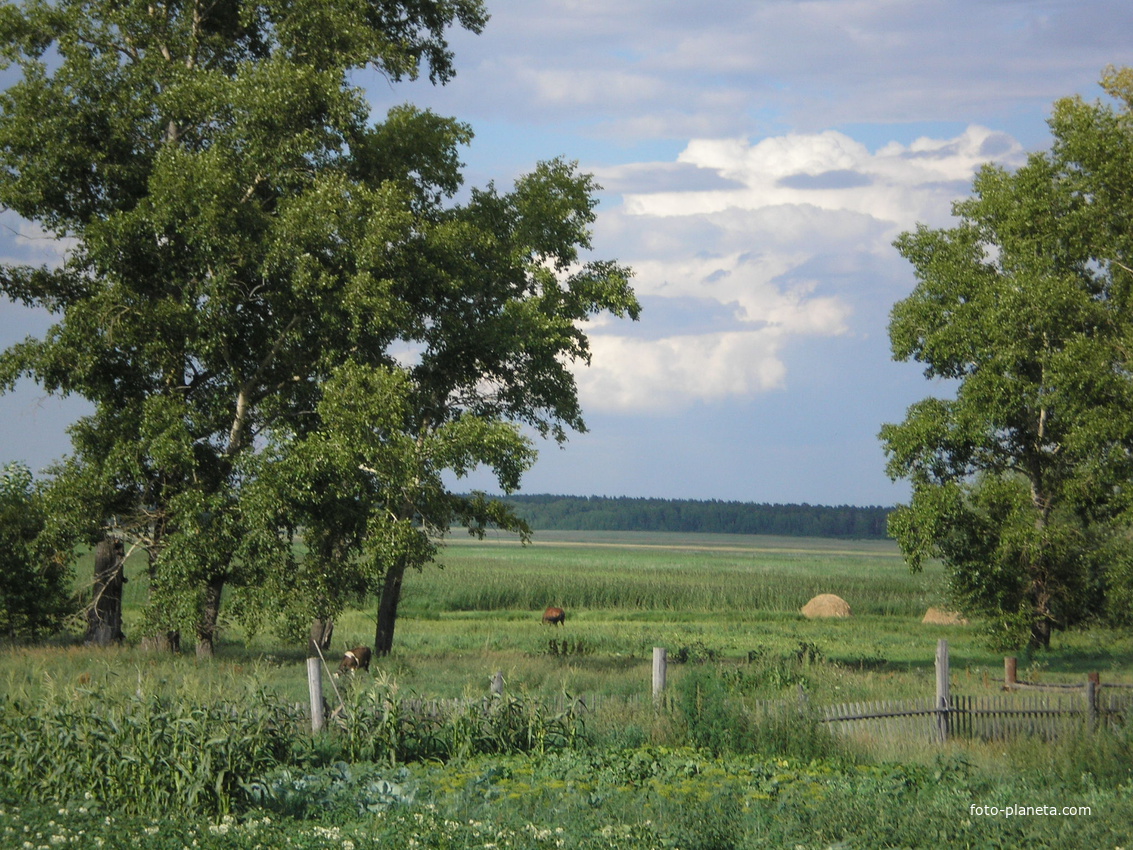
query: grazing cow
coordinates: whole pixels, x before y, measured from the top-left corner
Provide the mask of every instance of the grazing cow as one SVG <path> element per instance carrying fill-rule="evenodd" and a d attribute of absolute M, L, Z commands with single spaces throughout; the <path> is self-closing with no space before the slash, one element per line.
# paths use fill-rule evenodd
<path fill-rule="evenodd" d="M 561 625 L 565 624 L 565 613 L 563 609 L 558 607 L 548 607 L 543 614 L 542 620 L 543 624 L 550 625 Z"/>
<path fill-rule="evenodd" d="M 358 646 L 346 652 L 338 670 L 338 675 L 347 672 L 353 673 L 359 669 L 369 671 L 369 667 L 372 653 L 370 648 L 366 646 Z"/>

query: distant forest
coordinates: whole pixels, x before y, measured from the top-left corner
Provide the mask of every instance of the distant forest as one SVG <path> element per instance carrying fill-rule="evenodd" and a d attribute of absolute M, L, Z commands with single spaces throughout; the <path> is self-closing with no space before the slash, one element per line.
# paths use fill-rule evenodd
<path fill-rule="evenodd" d="M 595 496 L 517 495 L 503 498 L 536 530 L 656 531 L 778 535 L 868 539 L 886 539 L 886 521 L 890 508 L 843 506 L 832 507 L 803 504 L 759 504 L 711 500 L 707 501 Z"/>

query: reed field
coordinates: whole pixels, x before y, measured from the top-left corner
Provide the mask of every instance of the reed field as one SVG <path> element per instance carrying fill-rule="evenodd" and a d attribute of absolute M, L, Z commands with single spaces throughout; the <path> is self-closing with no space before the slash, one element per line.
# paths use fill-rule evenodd
<path fill-rule="evenodd" d="M 0 649 L 0 846 L 365 848 L 386 846 L 639 848 L 842 847 L 1124 847 L 1133 841 L 1133 730 L 1121 723 L 1055 740 L 920 742 L 835 736 L 810 709 L 848 702 L 932 697 L 936 641 L 949 640 L 952 693 L 976 696 L 1001 692 L 1004 656 L 988 647 L 983 625 L 922 625 L 925 608 L 945 605 L 940 567 L 911 575 L 892 542 L 650 533 L 543 532 L 530 547 L 502 534 L 482 541 L 456 535 L 443 552 L 442 565 L 406 577 L 393 655 L 375 661 L 369 674 L 324 682 L 327 707 L 338 711 L 327 733 L 310 734 L 303 649 L 228 623 L 214 660 L 146 653 L 131 644 L 100 650 L 69 643 Z M 1133 683 L 1133 636 L 1109 629 L 1057 633 L 1050 652 L 1017 654 L 1020 680 L 1071 683 L 1097 671 L 1104 683 Z M 372 642 L 374 605 L 369 600 L 337 621 L 335 647 Z M 135 641 L 147 586 L 141 562 L 130 560 L 124 631 Z M 818 593 L 836 593 L 853 608 L 849 619 L 807 620 L 798 610 Z M 669 682 L 660 704 L 651 698 L 651 657 L 658 645 L 670 654 Z M 544 626 L 540 614 L 550 604 L 567 610 L 565 626 Z M 1025 814 L 1015 818 L 971 814 L 1017 804 Z M 502 672 L 506 695 L 488 698 L 489 681 Z M 1037 816 L 1038 804 L 1057 806 L 1059 816 Z"/>
<path fill-rule="evenodd" d="M 945 605 L 943 572 L 935 564 L 911 575 L 893 541 L 634 532 L 540 532 L 527 547 L 505 534 L 478 540 L 458 532 L 448 541 L 439 565 L 406 576 L 393 654 L 374 665 L 422 698 L 453 698 L 484 694 L 493 673 L 502 672 L 510 690 L 549 697 L 563 695 L 641 697 L 650 693 L 652 647 L 665 646 L 671 658 L 768 669 L 767 675 L 753 676 L 752 696 L 767 698 L 793 694 L 801 677 L 787 669 L 800 657 L 807 666 L 806 686 L 819 703 L 932 696 L 934 651 L 940 637 L 949 640 L 953 674 L 959 687 L 977 691 L 997 688 L 1004 655 L 989 648 L 980 621 L 965 627 L 921 624 L 926 608 Z M 188 644 L 184 658 L 156 657 L 127 646 L 114 650 L 54 649 L 18 650 L 0 655 L 0 681 L 34 691 L 44 682 L 84 676 L 112 684 L 152 671 L 156 680 L 215 691 L 217 678 L 254 674 L 285 700 L 305 700 L 304 648 L 283 644 L 272 634 L 245 635 L 237 625 L 228 623 L 214 663 L 198 665 Z M 1133 636 L 1105 628 L 1056 633 L 1050 653 L 1019 652 L 1019 678 L 1036 681 L 1076 680 L 1095 670 L 1107 681 L 1133 682 Z M 373 643 L 375 605 L 372 600 L 338 618 L 334 639 L 335 648 Z M 136 639 L 147 588 L 142 562 L 137 556 L 127 564 L 125 632 Z M 851 618 L 806 620 L 798 609 L 819 593 L 834 593 L 851 604 Z M 543 626 L 540 613 L 550 604 L 568 612 L 564 627 Z M 675 663 L 670 674 L 676 682 L 690 665 Z M 79 581 L 89 580 L 90 564 L 79 563 Z"/>

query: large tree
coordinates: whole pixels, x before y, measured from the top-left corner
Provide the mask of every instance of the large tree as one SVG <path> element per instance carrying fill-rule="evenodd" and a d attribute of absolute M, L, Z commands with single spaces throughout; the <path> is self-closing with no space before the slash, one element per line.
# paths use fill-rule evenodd
<path fill-rule="evenodd" d="M 302 420 L 302 434 L 285 434 L 275 471 L 288 470 L 274 487 L 281 497 L 266 502 L 280 504 L 298 494 L 304 539 L 321 553 L 287 576 L 323 576 L 318 594 L 301 597 L 325 606 L 312 615 L 326 619 L 344 602 L 334 589 L 379 595 L 374 651 L 383 655 L 391 650 L 403 575 L 433 559 L 436 543 L 451 525 L 464 525 L 477 534 L 490 525 L 526 533 L 526 527 L 503 503 L 448 492 L 441 476 L 445 470 L 462 475 L 481 464 L 493 470 L 501 490 L 512 492 L 534 459 L 532 444 L 519 425 L 561 442 L 569 430 L 585 429 L 569 363 L 589 360 L 589 347 L 579 323 L 600 309 L 637 316 L 637 305 L 627 284 L 627 271 L 610 262 L 581 262 L 580 250 L 589 247 L 589 227 L 594 219 L 594 184 L 571 164 L 556 159 L 520 178 L 509 193 L 474 189 L 469 203 L 440 211 L 420 231 L 411 288 L 403 297 L 427 322 L 402 338 L 415 346 L 393 367 L 373 368 L 348 355 L 328 382 L 315 414 Z M 306 482 L 299 490 L 286 482 Z"/>
<path fill-rule="evenodd" d="M 626 271 L 613 264 L 580 265 L 574 249 L 584 247 L 593 186 L 563 162 L 541 167 L 506 197 L 486 189 L 462 207 L 451 202 L 461 183 L 458 149 L 472 134 L 457 121 L 400 105 L 375 122 L 352 73 L 372 66 L 393 82 L 425 71 L 441 84 L 454 74 L 445 31 L 457 25 L 479 32 L 486 19 L 480 0 L 292 0 L 288 2 L 29 2 L 0 8 L 0 52 L 21 78 L 0 97 L 0 201 L 71 245 L 60 268 L 3 267 L 0 288 L 8 297 L 51 310 L 58 320 L 43 339 L 29 339 L 0 355 L 0 386 L 28 374 L 51 391 L 84 395 L 96 409 L 72 428 L 73 451 L 55 483 L 83 511 L 83 532 L 93 543 L 110 527 L 150 554 L 151 628 L 162 635 L 195 629 L 199 653 L 212 653 L 223 589 L 274 587 L 300 597 L 313 616 L 333 615 L 344 592 L 327 566 L 371 557 L 367 583 L 341 576 L 347 590 L 373 589 L 377 575 L 394 576 L 404 545 L 373 531 L 389 513 L 383 494 L 412 490 L 413 465 L 319 458 L 319 445 L 334 446 L 347 426 L 333 412 L 336 389 L 352 381 L 402 381 L 398 433 L 422 442 L 436 429 L 481 419 L 484 449 L 426 459 L 439 470 L 490 463 L 510 488 L 530 449 L 517 435 L 503 452 L 494 427 L 524 421 L 556 432 L 582 425 L 565 360 L 586 356 L 585 339 L 572 323 L 600 309 L 637 315 Z M 301 528 L 308 537 L 311 564 L 278 576 L 280 530 Z M 399 506 L 398 523 L 419 528 L 426 520 L 410 499 Z M 332 576 L 316 583 L 296 579 L 296 572 Z M 277 465 L 296 471 L 289 488 Z"/>
<path fill-rule="evenodd" d="M 1051 152 L 1034 154 L 1015 172 L 988 164 L 975 178 L 972 197 L 955 205 L 956 226 L 946 229 L 919 228 L 898 238 L 895 246 L 914 268 L 918 282 L 912 294 L 893 308 L 889 333 L 895 358 L 925 363 L 925 374 L 956 390 L 953 398 L 931 398 L 911 406 L 903 424 L 885 426 L 881 432 L 891 477 L 911 480 L 912 500 L 892 514 L 890 528 L 914 569 L 928 556 L 943 559 L 957 602 L 1025 635 L 1033 646 L 1049 646 L 1051 632 L 1100 613 L 1107 594 L 1119 593 L 1122 577 L 1107 568 L 1120 535 L 1133 472 L 1133 382 L 1130 378 L 1133 332 L 1129 218 L 1133 213 L 1133 132 L 1128 85 L 1121 89 L 1122 74 L 1112 73 L 1103 84 L 1122 100 L 1120 106 L 1069 99 L 1057 103 L 1051 125 L 1055 140 Z"/>

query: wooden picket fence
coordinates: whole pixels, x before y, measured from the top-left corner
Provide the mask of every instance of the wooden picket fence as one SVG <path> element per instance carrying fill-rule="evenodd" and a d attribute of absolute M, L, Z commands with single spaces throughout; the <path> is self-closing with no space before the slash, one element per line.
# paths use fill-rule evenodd
<path fill-rule="evenodd" d="M 935 697 L 840 704 L 811 709 L 800 687 L 798 707 L 841 736 L 859 735 L 894 740 L 942 742 L 954 737 L 992 741 L 1031 735 L 1047 740 L 1078 730 L 1121 726 L 1133 719 L 1133 693 L 1121 686 L 1103 688 L 1097 675 L 1092 673 L 1084 684 L 1037 685 L 1016 680 L 1016 658 L 1005 658 L 1004 693 L 995 695 L 955 695 L 951 694 L 948 642 L 940 639 L 935 655 L 936 690 Z M 665 684 L 665 650 L 660 648 L 654 650 L 654 701 L 661 697 Z M 747 702 L 748 709 L 760 713 L 780 712 L 790 708 L 786 702 Z"/>
<path fill-rule="evenodd" d="M 953 737 L 990 741 L 998 741 L 1020 736 L 1032 736 L 1047 740 L 1075 731 L 1121 726 L 1133 717 L 1133 693 L 1112 688 L 1104 690 L 1096 673 L 1090 675 L 1085 683 L 1041 685 L 1017 681 L 1016 658 L 1005 658 L 1004 693 L 995 695 L 952 695 L 950 688 L 949 658 L 947 640 L 938 643 L 936 658 L 936 693 L 934 698 L 835 705 L 819 710 L 819 721 L 842 735 L 864 734 L 889 739 L 945 741 Z"/>
<path fill-rule="evenodd" d="M 938 741 L 951 737 L 990 741 L 1006 740 L 1018 736 L 1038 737 L 1047 740 L 1085 728 L 1122 725 L 1133 717 L 1133 693 L 1096 693 L 1093 709 L 1089 706 L 1083 693 L 1006 693 L 993 695 L 952 695 L 947 706 L 940 706 L 931 698 L 832 705 L 816 710 L 818 720 L 839 735 L 908 740 Z"/>

